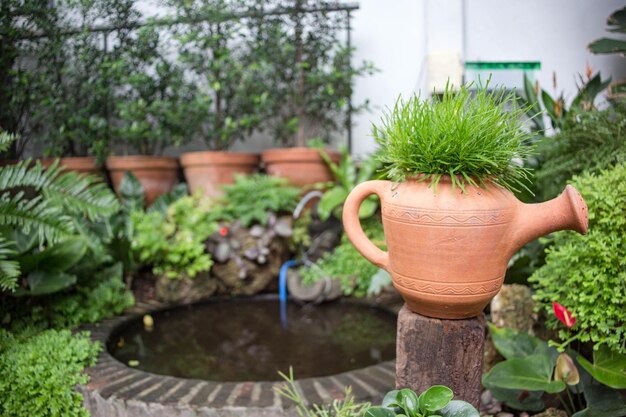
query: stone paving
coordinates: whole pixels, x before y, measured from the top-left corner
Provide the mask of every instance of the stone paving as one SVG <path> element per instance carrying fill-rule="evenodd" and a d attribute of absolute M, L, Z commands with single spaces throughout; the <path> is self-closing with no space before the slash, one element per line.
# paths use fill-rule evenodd
<path fill-rule="evenodd" d="M 158 375 L 129 367 L 113 358 L 105 349 L 101 354 L 96 365 L 86 370 L 91 382 L 78 388 L 85 398 L 85 405 L 93 417 L 209 417 L 254 416 L 267 417 L 296 415 L 293 405 L 275 392 L 274 388 L 283 382 L 228 382 L 206 381 Z M 298 389 L 309 404 L 329 403 L 334 399 L 342 399 L 345 386 L 350 386 L 357 401 L 379 403 L 386 392 L 394 387 L 395 371 L 395 361 L 388 361 L 377 365 L 326 377 L 301 379 L 296 381 Z M 119 325 L 141 314 L 163 308 L 160 304 L 141 304 L 131 313 L 84 328 L 91 331 L 91 337 L 106 346 L 110 335 Z"/>

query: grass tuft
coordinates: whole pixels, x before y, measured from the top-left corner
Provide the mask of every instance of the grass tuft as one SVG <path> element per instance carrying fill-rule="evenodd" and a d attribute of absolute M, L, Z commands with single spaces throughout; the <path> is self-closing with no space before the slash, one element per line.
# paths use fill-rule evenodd
<path fill-rule="evenodd" d="M 458 186 L 464 191 L 467 184 L 484 186 L 489 181 L 512 191 L 528 190 L 529 169 L 521 164 L 533 151 L 530 132 L 523 128 L 523 117 L 526 109 L 519 106 L 514 92 L 507 92 L 502 86 L 489 91 L 487 84 L 472 91 L 472 84 L 454 91 L 452 85 L 448 84 L 441 98 L 435 97 L 429 100 L 422 100 L 416 94 L 407 101 L 399 97 L 393 109 L 383 115 L 380 126 L 373 126 L 374 137 L 381 147 L 379 158 L 387 175 L 391 180 L 400 182 L 423 173 L 420 180 L 429 180 L 435 187 L 443 176 L 451 176 L 453 187 Z"/>

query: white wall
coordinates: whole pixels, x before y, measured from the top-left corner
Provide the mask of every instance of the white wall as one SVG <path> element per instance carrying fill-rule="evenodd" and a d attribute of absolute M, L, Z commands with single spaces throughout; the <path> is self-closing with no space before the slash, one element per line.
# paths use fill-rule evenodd
<path fill-rule="evenodd" d="M 354 13 L 354 44 L 357 49 L 355 60 L 372 60 L 381 71 L 375 75 L 358 81 L 355 90 L 355 101 L 370 98 L 372 113 L 355 116 L 353 135 L 353 153 L 360 155 L 375 150 L 375 143 L 371 135 L 371 121 L 378 122 L 383 107 L 392 105 L 396 97 L 427 89 L 427 54 L 432 52 L 458 49 L 462 58 L 467 61 L 540 61 L 542 68 L 535 77 L 547 91 L 554 93 L 551 74 L 556 73 L 558 82 L 557 92 L 564 91 L 570 100 L 576 93 L 576 75 L 584 72 L 587 61 L 595 71 L 601 70 L 603 76 L 617 79 L 626 78 L 626 61 L 616 56 L 600 56 L 589 53 L 585 47 L 592 41 L 605 35 L 606 19 L 610 13 L 623 6 L 623 1 L 613 0 L 507 0 L 396 0 L 392 1 L 360 0 L 360 9 Z"/>

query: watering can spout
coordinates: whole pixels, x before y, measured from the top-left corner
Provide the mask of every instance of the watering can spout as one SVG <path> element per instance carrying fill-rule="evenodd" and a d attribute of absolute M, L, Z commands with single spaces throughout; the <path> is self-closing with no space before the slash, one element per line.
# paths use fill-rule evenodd
<path fill-rule="evenodd" d="M 579 192 L 572 185 L 567 185 L 564 191 L 557 197 L 546 202 L 535 204 L 520 204 L 515 221 L 515 238 L 513 242 L 513 253 L 529 242 L 541 236 L 560 230 L 573 230 L 586 235 L 588 228 L 588 208 Z"/>

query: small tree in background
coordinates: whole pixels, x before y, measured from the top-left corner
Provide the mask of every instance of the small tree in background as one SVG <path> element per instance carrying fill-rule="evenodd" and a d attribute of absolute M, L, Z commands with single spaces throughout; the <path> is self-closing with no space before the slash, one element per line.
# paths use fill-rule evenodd
<path fill-rule="evenodd" d="M 272 116 L 268 121 L 269 128 L 277 141 L 288 146 L 305 146 L 308 139 L 318 137 L 328 141 L 334 132 L 346 126 L 346 113 L 352 92 L 354 78 L 371 73 L 375 70 L 371 63 L 363 62 L 354 68 L 349 64 L 353 50 L 346 47 L 343 38 L 346 28 L 345 14 L 338 12 L 304 12 L 308 9 L 320 9 L 331 4 L 322 0 L 273 0 L 268 2 L 255 2 L 257 10 L 285 9 L 291 12 L 285 15 L 266 16 L 253 22 L 252 30 L 256 33 L 256 42 L 252 49 L 258 62 L 271 64 L 273 70 L 268 80 Z M 367 103 L 351 107 L 352 113 L 363 109 Z"/>
<path fill-rule="evenodd" d="M 263 67 L 246 49 L 246 34 L 241 18 L 234 16 L 246 11 L 245 0 L 215 0 L 201 1 L 169 0 L 170 5 L 175 8 L 177 17 L 189 20 L 199 16 L 207 17 L 208 21 L 190 25 L 182 25 L 176 30 L 177 38 L 180 43 L 180 59 L 193 75 L 201 91 L 206 91 L 212 102 L 203 119 L 202 138 L 210 150 L 224 150 L 229 148 L 234 141 L 243 139 L 255 129 L 259 128 L 264 119 L 268 99 L 267 84 L 263 82 Z"/>

